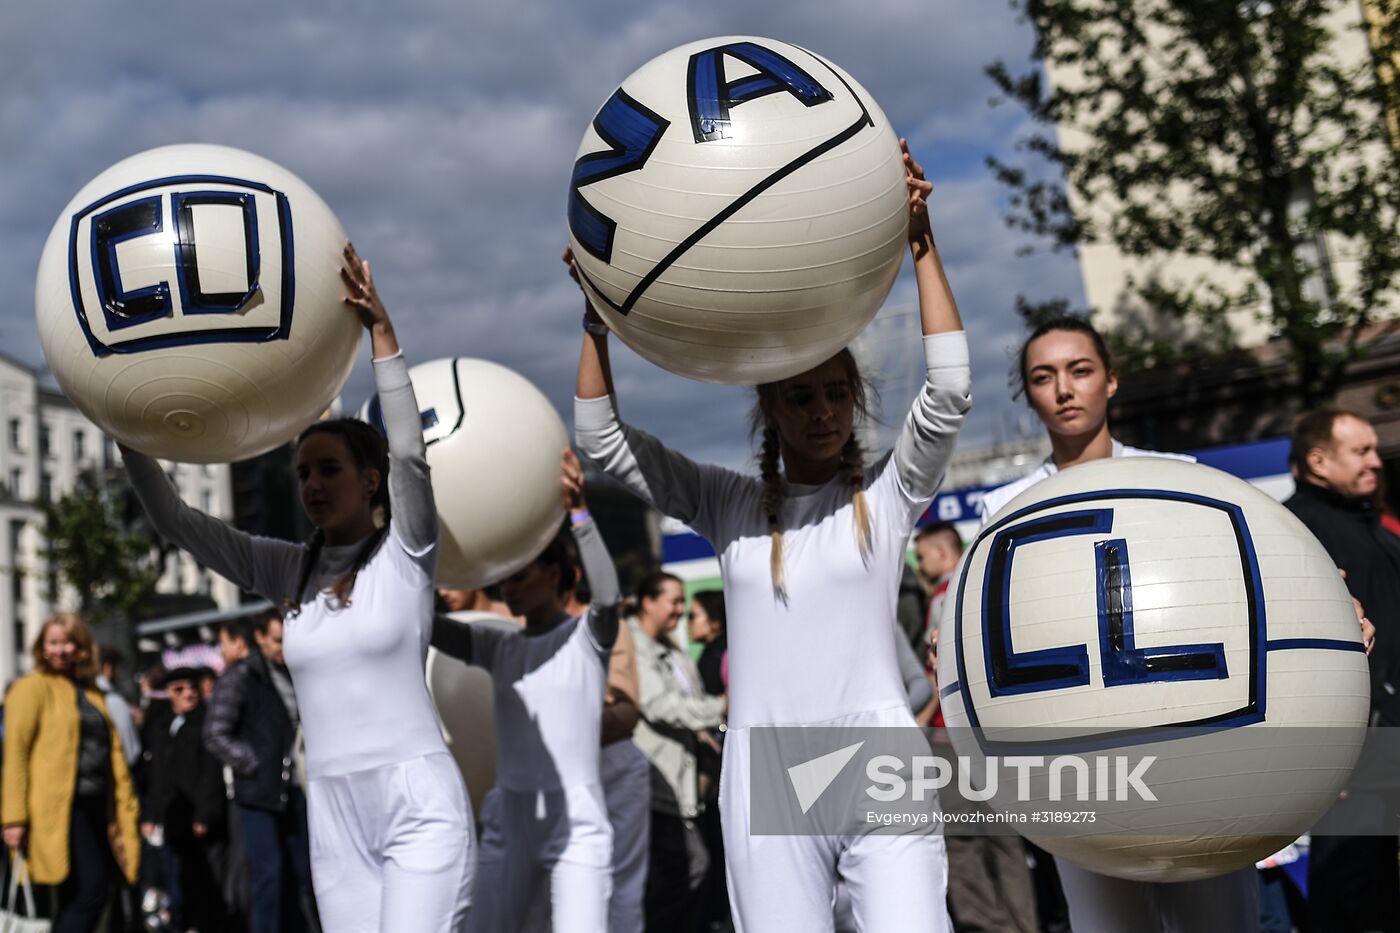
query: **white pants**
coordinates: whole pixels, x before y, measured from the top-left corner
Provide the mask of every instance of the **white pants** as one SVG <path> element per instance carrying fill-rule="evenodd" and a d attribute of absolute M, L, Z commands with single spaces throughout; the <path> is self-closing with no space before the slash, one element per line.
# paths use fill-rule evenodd
<path fill-rule="evenodd" d="M 650 766 L 646 757 L 630 739 L 612 743 L 601 750 L 600 773 L 608 816 L 612 827 L 612 892 L 609 908 L 609 933 L 644 933 L 644 898 L 649 852 L 651 784 Z"/>
<path fill-rule="evenodd" d="M 461 774 L 451 756 L 445 752 L 348 775 L 314 778 L 307 782 L 308 814 L 313 885 L 323 928 L 329 933 L 437 933 L 463 930 L 471 897 L 474 862 L 472 824 Z"/>
<path fill-rule="evenodd" d="M 612 834 L 601 787 L 585 785 L 549 791 L 515 791 L 496 786 L 483 801 L 481 817 L 482 830 L 476 900 L 468 924 L 469 933 L 518 933 L 523 929 L 553 928 L 554 933 L 606 933 L 611 885 Z M 531 914 L 531 905 L 548 902 L 552 920 L 546 927 L 543 918 Z"/>
<path fill-rule="evenodd" d="M 1137 933 L 1257 933 L 1259 926 L 1258 887 L 1257 869 L 1250 866 L 1217 878 L 1198 881 L 1163 883 L 1133 881 L 1097 874 L 1056 856 L 1056 864 L 1075 933 L 1117 933 L 1122 930 Z"/>
<path fill-rule="evenodd" d="M 949 933 L 952 928 L 946 909 L 947 861 L 945 842 L 941 835 L 786 836 L 750 834 L 749 757 L 749 729 L 730 729 L 726 739 L 720 790 L 721 815 L 731 907 L 736 933 L 833 933 L 837 880 L 845 881 L 856 926 L 863 933 Z M 840 725 L 910 725 L 908 710 L 891 716 L 879 711 L 843 720 Z"/>

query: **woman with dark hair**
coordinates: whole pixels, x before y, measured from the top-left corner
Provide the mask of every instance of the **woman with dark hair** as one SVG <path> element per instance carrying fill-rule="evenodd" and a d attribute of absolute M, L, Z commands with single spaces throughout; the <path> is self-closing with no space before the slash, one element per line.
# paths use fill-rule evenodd
<path fill-rule="evenodd" d="M 727 650 L 726 616 L 723 592 L 716 590 L 695 592 L 692 596 L 689 633 L 692 642 L 701 642 L 703 647 L 696 662 L 706 691 L 712 695 L 722 695 L 725 691 L 722 675 L 723 658 Z M 703 637 L 696 634 L 702 631 Z"/>
<path fill-rule="evenodd" d="M 599 771 L 603 704 L 610 654 L 618 633 L 619 590 L 615 568 L 583 498 L 583 472 L 573 451 L 564 450 L 561 468 L 562 493 L 580 558 L 591 588 L 591 601 L 584 615 L 571 617 L 564 608 L 578 577 L 563 536 L 556 537 L 533 561 L 501 582 L 501 591 L 511 613 L 525 617 L 524 629 L 509 631 L 438 616 L 434 622 L 433 647 L 492 674 L 497 752 L 497 781 L 482 803 L 479 883 L 488 896 L 480 898 L 469 923 L 473 933 L 509 933 L 524 928 L 537 893 L 546 889 L 552 918 L 546 926 L 559 933 L 600 933 L 607 930 L 612 879 L 612 830 Z"/>
<path fill-rule="evenodd" d="M 90 629 L 79 616 L 63 612 L 46 621 L 32 647 L 34 670 L 11 685 L 4 704 L 3 836 L 9 849 L 26 855 L 29 878 L 36 884 L 59 885 L 60 907 L 53 923 L 53 933 L 88 933 L 96 927 L 118 873 L 131 885 L 136 882 L 140 852 L 138 832 L 139 807 L 120 739 L 96 683 L 97 657 Z"/>
<path fill-rule="evenodd" d="M 1051 454 L 1027 476 L 986 493 L 982 501 L 983 525 L 1017 495 L 1060 470 L 1090 461 L 1114 457 L 1160 457 L 1191 460 L 1189 456 L 1143 450 L 1124 445 L 1111 436 L 1107 419 L 1108 401 L 1117 391 L 1117 377 L 1106 342 L 1087 320 L 1067 316 L 1051 319 L 1036 327 L 1022 346 L 1012 383 L 1044 424 L 1051 442 Z M 1189 930 L 1193 933 L 1242 933 L 1259 928 L 1258 883 L 1253 866 L 1218 878 L 1195 882 L 1155 883 L 1132 881 L 1096 874 L 1057 856 L 1055 860 L 1075 933 L 1113 933 L 1125 930 L 1159 933 Z"/>
<path fill-rule="evenodd" d="M 342 275 L 348 294 L 344 300 L 370 332 L 375 373 L 388 439 L 366 423 L 342 418 L 314 423 L 297 440 L 295 466 L 301 502 L 316 529 L 306 545 L 250 536 L 183 504 L 158 462 L 129 448 L 122 451 L 132 485 L 157 531 L 230 580 L 285 607 L 284 654 L 296 691 L 305 742 L 312 876 L 323 927 L 331 931 L 438 931 L 459 929 L 466 917 L 473 866 L 472 828 L 463 781 L 443 739 L 423 673 L 431 630 L 438 527 L 417 403 L 388 313 L 378 296 L 367 264 L 347 244 Z"/>
<path fill-rule="evenodd" d="M 839 877 L 850 886 L 857 923 L 871 933 L 909 929 L 947 930 L 945 847 L 940 835 L 759 835 L 750 833 L 750 729 L 773 725 L 914 726 L 894 643 L 895 598 L 909 536 L 940 483 L 971 398 L 967 343 L 931 232 L 925 200 L 932 188 L 902 142 L 908 198 L 908 241 L 918 287 L 927 377 L 892 452 L 868 466 L 854 428 L 866 411 L 866 387 L 849 349 L 798 376 L 758 387 L 753 423 L 762 440 L 758 478 L 694 462 L 618 419 L 607 359 L 606 328 L 589 306 L 579 368 L 575 416 L 577 441 L 586 456 L 644 500 L 708 538 L 719 557 L 729 617 L 729 721 L 720 794 L 731 903 L 738 930 L 831 930 L 833 894 Z"/>

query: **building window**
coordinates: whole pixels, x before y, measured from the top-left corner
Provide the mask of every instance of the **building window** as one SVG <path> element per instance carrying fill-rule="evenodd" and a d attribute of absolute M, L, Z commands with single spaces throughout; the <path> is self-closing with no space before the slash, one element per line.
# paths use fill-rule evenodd
<path fill-rule="evenodd" d="M 42 500 L 51 501 L 53 492 L 52 485 L 52 475 L 45 470 L 41 475 L 39 497 Z"/>
<path fill-rule="evenodd" d="M 8 440 L 10 449 L 16 451 L 21 450 L 21 421 L 17 418 L 10 418 L 8 421 Z"/>
<path fill-rule="evenodd" d="M 22 550 L 22 539 L 25 528 L 25 522 L 12 519 L 9 523 L 8 534 L 11 586 L 11 600 L 17 618 L 20 614 L 19 609 L 23 603 L 23 571 L 21 566 Z"/>
<path fill-rule="evenodd" d="M 72 434 L 72 447 L 73 457 L 75 464 L 80 466 L 86 455 L 86 435 L 84 431 L 78 430 Z"/>
<path fill-rule="evenodd" d="M 51 428 L 47 425 L 41 425 L 40 432 L 40 450 L 41 456 L 46 457 L 51 456 Z"/>
<path fill-rule="evenodd" d="M 15 499 L 22 499 L 24 494 L 23 485 L 23 471 L 19 468 L 12 468 L 9 477 L 9 492 L 11 497 Z"/>

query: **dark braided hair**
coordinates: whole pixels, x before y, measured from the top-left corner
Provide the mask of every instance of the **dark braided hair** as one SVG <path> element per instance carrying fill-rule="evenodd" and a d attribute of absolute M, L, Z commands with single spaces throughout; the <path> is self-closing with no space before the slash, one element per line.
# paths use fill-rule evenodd
<path fill-rule="evenodd" d="M 762 441 L 759 458 L 760 477 L 763 485 L 761 505 L 771 537 L 770 568 L 775 592 L 783 602 L 787 599 L 783 558 L 783 531 L 781 517 L 785 480 L 779 466 L 781 452 L 778 434 L 769 414 L 776 403 L 783 383 L 779 381 L 756 386 L 757 399 L 750 416 L 751 435 L 761 433 Z M 863 558 L 868 558 L 871 548 L 871 519 L 867 500 L 863 490 L 864 474 L 863 452 L 854 431 L 841 449 L 841 460 L 852 492 L 857 544 Z M 861 373 L 854 356 L 847 347 L 831 358 L 841 364 L 849 383 L 857 424 L 870 416 L 873 390 Z"/>
<path fill-rule="evenodd" d="M 315 422 L 296 439 L 298 447 L 310 437 L 319 434 L 328 434 L 340 438 L 346 446 L 357 470 L 376 469 L 382 478 L 370 501 L 375 528 L 360 547 L 347 573 L 336 580 L 328 590 L 331 607 L 338 610 L 350 605 L 350 596 L 358 573 L 370 559 L 388 532 L 391 516 L 388 478 L 390 466 L 386 438 L 375 428 L 357 419 L 341 418 Z M 301 600 L 325 543 L 323 529 L 317 528 L 308 540 L 295 591 L 283 598 L 283 613 L 289 618 L 300 614 Z"/>

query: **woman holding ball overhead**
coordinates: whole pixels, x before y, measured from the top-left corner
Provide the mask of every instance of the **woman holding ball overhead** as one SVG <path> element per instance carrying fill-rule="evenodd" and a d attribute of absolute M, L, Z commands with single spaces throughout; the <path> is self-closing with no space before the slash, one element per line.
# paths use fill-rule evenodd
<path fill-rule="evenodd" d="M 300 499 L 315 528 L 309 544 L 300 545 L 247 535 L 183 504 L 157 461 L 125 447 L 122 454 L 132 483 L 156 530 L 229 580 L 285 606 L 284 652 L 298 694 L 305 740 L 313 882 L 323 926 L 332 933 L 436 933 L 464 926 L 474 864 L 472 829 L 463 781 L 445 746 L 423 674 L 431 628 L 438 529 L 417 405 L 392 323 L 371 279 L 369 267 L 347 244 L 342 274 L 348 294 L 344 301 L 370 333 L 375 374 L 388 440 L 365 423 L 347 418 L 316 422 L 298 437 L 295 462 Z"/>
<path fill-rule="evenodd" d="M 729 884 L 736 928 L 743 933 L 832 930 L 832 898 L 838 878 L 848 883 L 858 926 L 869 933 L 910 929 L 947 930 L 945 847 L 938 835 L 782 836 L 750 833 L 750 728 L 769 725 L 914 726 L 897 664 L 891 619 L 908 536 L 940 483 L 970 401 L 968 353 L 960 319 L 931 234 L 926 199 L 932 188 L 902 142 L 908 200 L 908 238 L 918 286 L 928 376 L 892 452 L 868 465 L 854 433 L 855 420 L 866 413 L 866 389 L 849 349 L 803 374 L 759 387 L 753 425 L 762 438 L 760 478 L 693 462 L 620 421 L 613 402 L 605 329 L 589 307 L 577 381 L 576 441 L 587 457 L 667 515 L 680 519 L 710 540 L 719 555 L 729 620 L 730 718 L 720 795 Z"/>

